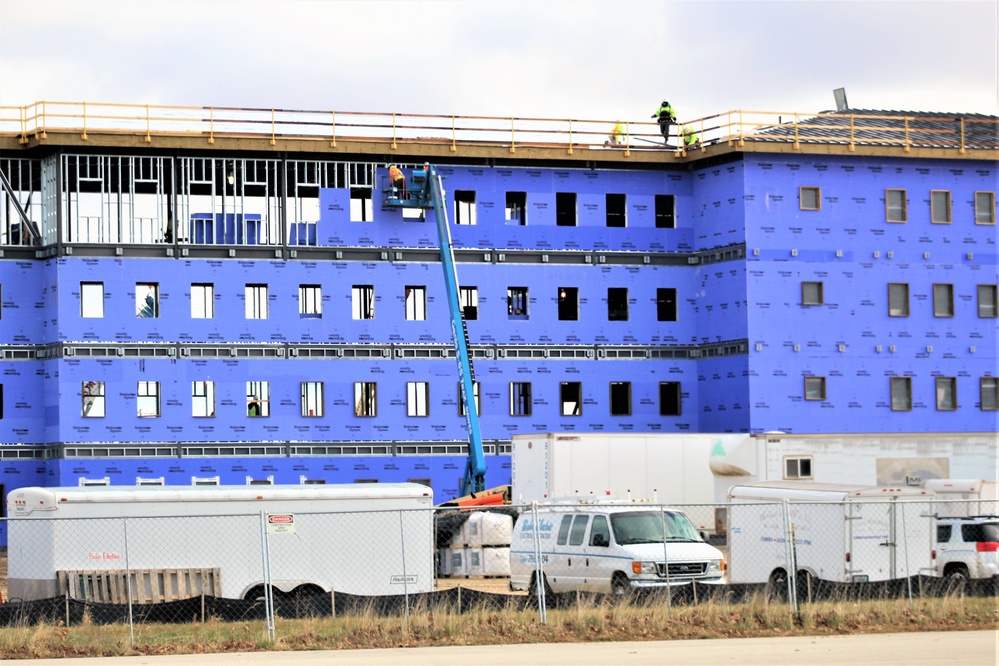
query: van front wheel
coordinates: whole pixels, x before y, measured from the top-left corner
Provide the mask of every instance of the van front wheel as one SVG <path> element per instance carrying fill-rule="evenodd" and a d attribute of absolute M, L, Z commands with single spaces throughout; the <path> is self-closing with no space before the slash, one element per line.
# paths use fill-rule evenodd
<path fill-rule="evenodd" d="M 611 584 L 612 593 L 616 596 L 628 596 L 631 592 L 631 587 L 628 579 L 623 573 L 617 572 L 613 578 Z"/>

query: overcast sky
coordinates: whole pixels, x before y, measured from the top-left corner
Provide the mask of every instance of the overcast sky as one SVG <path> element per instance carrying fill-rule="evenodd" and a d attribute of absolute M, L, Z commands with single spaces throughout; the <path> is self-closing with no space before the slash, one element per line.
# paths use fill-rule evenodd
<path fill-rule="evenodd" d="M 39 100 L 559 118 L 647 120 L 663 98 L 670 100 L 682 121 L 737 109 L 808 113 L 834 108 L 833 88 L 844 87 L 853 109 L 999 113 L 997 72 L 999 3 L 995 1 L 737 2 L 637 0 L 456 0 L 425 2 L 417 0 L 0 0 L 0 105 L 26 105 Z"/>

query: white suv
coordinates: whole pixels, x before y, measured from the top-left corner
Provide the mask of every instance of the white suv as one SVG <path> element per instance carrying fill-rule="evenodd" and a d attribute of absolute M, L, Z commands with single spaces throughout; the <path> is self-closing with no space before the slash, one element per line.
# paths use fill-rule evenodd
<path fill-rule="evenodd" d="M 999 516 L 983 516 L 937 518 L 937 539 L 936 570 L 938 575 L 956 578 L 987 578 L 999 575 Z"/>

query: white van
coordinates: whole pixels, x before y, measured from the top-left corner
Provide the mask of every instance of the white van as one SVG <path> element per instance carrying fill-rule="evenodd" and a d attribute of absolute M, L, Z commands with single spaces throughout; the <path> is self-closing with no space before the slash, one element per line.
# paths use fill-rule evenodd
<path fill-rule="evenodd" d="M 585 591 L 624 594 L 634 589 L 688 584 L 695 580 L 702 583 L 721 583 L 725 570 L 725 563 L 721 552 L 703 541 L 685 514 L 679 510 L 647 505 L 602 503 L 560 504 L 538 505 L 536 522 L 533 510 L 526 509 L 516 521 L 511 544 L 511 589 L 535 591 L 536 587 L 536 552 L 540 552 L 546 592 Z"/>

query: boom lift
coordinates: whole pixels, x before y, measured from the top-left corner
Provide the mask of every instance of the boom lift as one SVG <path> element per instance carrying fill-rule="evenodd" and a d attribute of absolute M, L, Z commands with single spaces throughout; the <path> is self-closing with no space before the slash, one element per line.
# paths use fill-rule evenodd
<path fill-rule="evenodd" d="M 459 290 L 442 180 L 434 166 L 427 165 L 422 169 L 416 169 L 407 174 L 406 187 L 402 190 L 393 187 L 391 183 L 383 190 L 385 206 L 399 208 L 430 209 L 434 211 L 446 292 L 450 314 L 452 332 L 458 364 L 459 384 L 468 433 L 468 451 L 467 462 L 460 486 L 461 497 L 484 491 L 486 468 L 477 410 L 474 398 L 474 380 L 467 333 L 459 299 Z"/>

